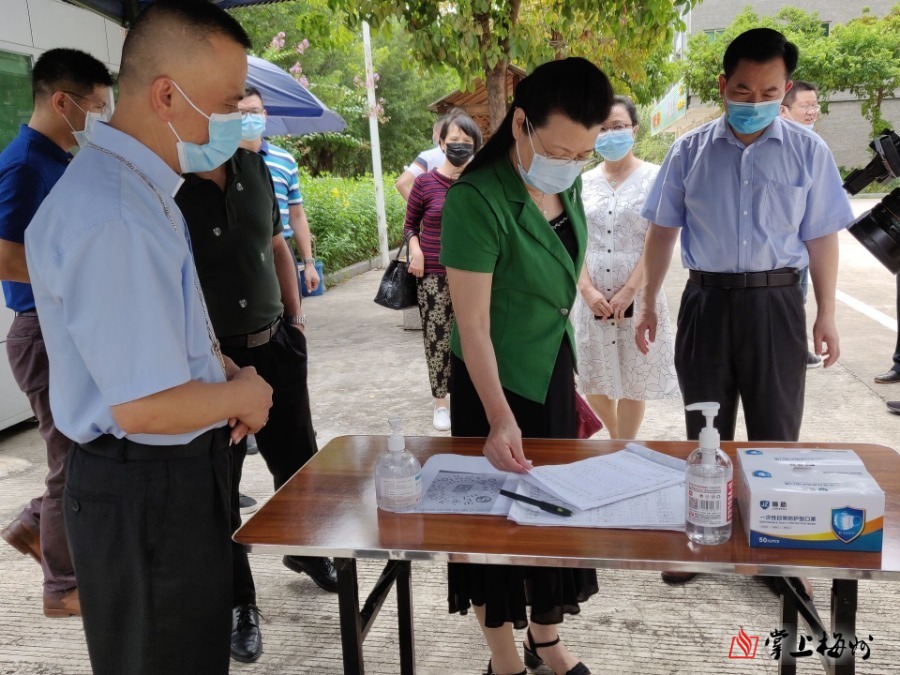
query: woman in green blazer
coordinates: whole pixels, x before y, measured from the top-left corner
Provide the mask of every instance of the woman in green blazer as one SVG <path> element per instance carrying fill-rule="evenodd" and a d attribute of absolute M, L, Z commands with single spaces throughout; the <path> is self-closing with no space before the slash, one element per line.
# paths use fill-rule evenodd
<path fill-rule="evenodd" d="M 522 437 L 574 438 L 576 434 L 574 375 L 574 334 L 569 320 L 586 245 L 586 222 L 580 196 L 582 168 L 591 157 L 600 126 L 609 114 L 614 95 L 606 75 L 585 59 L 571 58 L 541 65 L 518 85 L 512 104 L 500 127 L 447 194 L 442 219 L 441 262 L 446 268 L 456 320 L 451 339 L 451 429 L 454 436 L 487 436 L 483 454 L 500 470 L 522 472 L 531 467 L 522 450 Z M 450 611 L 465 614 L 472 605 L 492 652 L 487 675 L 525 673 L 511 629 L 528 627 L 524 664 L 536 669 L 543 661 L 559 675 L 589 675 L 589 670 L 559 642 L 556 626 L 566 613 L 578 613 L 580 603 L 598 591 L 596 571 L 538 567 L 451 564 L 448 569 Z"/>

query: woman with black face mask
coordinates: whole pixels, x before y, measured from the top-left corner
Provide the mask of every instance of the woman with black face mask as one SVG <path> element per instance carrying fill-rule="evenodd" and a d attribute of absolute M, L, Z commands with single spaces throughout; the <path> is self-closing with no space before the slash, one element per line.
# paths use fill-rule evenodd
<path fill-rule="evenodd" d="M 408 240 L 411 259 L 408 271 L 418 278 L 418 301 L 422 323 L 431 390 L 434 399 L 433 426 L 440 431 L 450 430 L 450 417 L 447 399 L 450 368 L 450 335 L 453 317 L 452 307 L 445 269 L 439 262 L 441 235 L 441 216 L 447 191 L 480 147 L 482 138 L 477 124 L 467 115 L 461 112 L 448 117 L 440 130 L 440 147 L 446 158 L 442 165 L 416 178 L 409 196 L 403 235 Z"/>

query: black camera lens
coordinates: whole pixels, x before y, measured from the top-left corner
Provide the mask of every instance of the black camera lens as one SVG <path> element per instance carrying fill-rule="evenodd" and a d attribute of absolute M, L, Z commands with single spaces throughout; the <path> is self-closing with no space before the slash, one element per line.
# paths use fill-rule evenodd
<path fill-rule="evenodd" d="M 900 273 L 900 188 L 896 188 L 868 212 L 856 219 L 848 228 L 850 233 L 859 241 L 886 267 L 894 274 Z"/>

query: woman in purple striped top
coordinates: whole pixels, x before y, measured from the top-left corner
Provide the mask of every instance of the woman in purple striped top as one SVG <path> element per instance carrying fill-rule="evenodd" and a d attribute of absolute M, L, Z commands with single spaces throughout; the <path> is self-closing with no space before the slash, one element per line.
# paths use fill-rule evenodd
<path fill-rule="evenodd" d="M 439 262 L 441 235 L 441 218 L 446 192 L 480 147 L 482 139 L 478 125 L 467 115 L 457 112 L 445 121 L 440 132 L 440 147 L 447 157 L 442 165 L 416 178 L 408 198 L 404 230 L 404 235 L 409 243 L 410 259 L 409 271 L 418 278 L 418 301 L 421 317 L 430 384 L 434 401 L 433 424 L 438 431 L 450 430 L 450 418 L 447 396 L 450 367 L 450 336 L 453 318 L 452 305 L 444 267 Z"/>

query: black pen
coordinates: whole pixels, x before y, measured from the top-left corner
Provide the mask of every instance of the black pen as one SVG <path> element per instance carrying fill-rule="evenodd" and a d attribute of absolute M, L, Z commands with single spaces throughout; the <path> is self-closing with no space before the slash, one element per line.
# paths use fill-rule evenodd
<path fill-rule="evenodd" d="M 537 507 L 544 511 L 555 515 L 569 517 L 573 515 L 572 511 L 563 507 L 545 501 L 539 500 L 502 489 L 501 488 L 500 494 L 514 500 L 517 500 Z"/>

